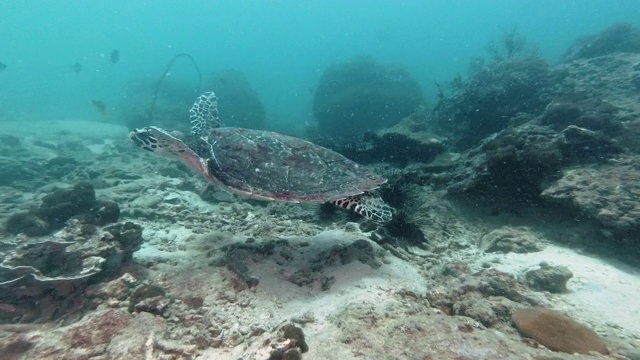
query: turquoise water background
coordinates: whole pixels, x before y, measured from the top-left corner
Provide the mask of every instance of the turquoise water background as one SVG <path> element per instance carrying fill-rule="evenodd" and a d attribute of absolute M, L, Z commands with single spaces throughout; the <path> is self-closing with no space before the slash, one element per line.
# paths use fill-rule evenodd
<path fill-rule="evenodd" d="M 334 0 L 312 1 L 297 0 L 269 1 L 150 1 L 12 0 L 3 2 L 0 14 L 0 61 L 8 66 L 0 75 L 0 120 L 99 119 L 99 115 L 91 105 L 91 99 L 98 99 L 113 107 L 130 81 L 141 78 L 158 79 L 174 54 L 189 53 L 196 59 L 205 77 L 211 72 L 231 68 L 242 71 L 260 94 L 270 120 L 295 124 L 310 121 L 313 92 L 324 69 L 331 64 L 348 60 L 356 56 L 369 55 L 378 61 L 403 64 L 421 84 L 426 95 L 432 99 L 436 92 L 435 83 L 448 81 L 457 73 L 466 74 L 470 58 L 486 54 L 487 43 L 513 27 L 539 46 L 541 52 L 550 62 L 555 62 L 575 39 L 597 32 L 617 22 L 627 22 L 640 26 L 640 0 L 449 0 L 433 1 Z M 170 76 L 194 79 L 196 75 L 188 62 L 180 62 Z M 116 64 L 110 63 L 109 54 L 114 48 L 120 50 L 120 61 Z M 72 71 L 75 62 L 81 63 L 84 69 L 79 73 Z"/>

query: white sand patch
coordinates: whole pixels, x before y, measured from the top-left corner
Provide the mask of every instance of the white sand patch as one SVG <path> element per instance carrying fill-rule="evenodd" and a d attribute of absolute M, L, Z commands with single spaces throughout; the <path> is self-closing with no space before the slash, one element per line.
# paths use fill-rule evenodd
<path fill-rule="evenodd" d="M 538 267 L 539 263 L 544 261 L 552 265 L 563 265 L 567 267 L 573 272 L 574 276 L 568 283 L 569 293 L 558 296 L 553 308 L 575 315 L 579 319 L 593 325 L 604 324 L 623 328 L 634 334 L 640 334 L 640 307 L 638 303 L 640 296 L 640 273 L 636 270 L 624 265 L 579 254 L 572 250 L 556 246 L 548 246 L 542 251 L 534 253 L 522 254 L 509 253 L 501 257 L 501 263 L 494 265 L 499 270 L 519 274 Z"/>
<path fill-rule="evenodd" d="M 253 273 L 262 274 L 257 292 L 257 298 L 262 299 L 269 303 L 281 304 L 286 310 L 286 316 L 300 316 L 311 310 L 318 319 L 332 315 L 341 307 L 352 303 L 383 304 L 390 299 L 397 290 L 405 289 L 420 293 L 426 292 L 424 281 L 414 269 L 401 260 L 392 257 L 391 264 L 386 264 L 377 269 L 356 260 L 349 264 L 326 268 L 323 273 L 324 276 L 335 276 L 335 282 L 329 290 L 323 291 L 306 287 L 298 286 L 285 280 L 272 269 L 266 268 L 273 265 L 263 264 L 252 268 Z"/>
<path fill-rule="evenodd" d="M 336 280 L 329 290 L 323 291 L 316 288 L 301 287 L 283 279 L 283 275 L 277 272 L 273 263 L 269 261 L 252 267 L 252 272 L 260 275 L 260 284 L 257 290 L 256 298 L 262 307 L 264 316 L 286 319 L 301 317 L 306 313 L 312 313 L 316 321 L 305 325 L 304 330 L 308 341 L 328 347 L 335 342 L 338 331 L 330 321 L 331 317 L 336 315 L 349 304 L 370 304 L 383 308 L 393 302 L 398 302 L 396 291 L 407 290 L 417 293 L 426 293 L 426 283 L 413 266 L 393 256 L 386 256 L 389 263 L 376 268 L 356 260 L 348 264 L 323 267 L 323 276 L 332 277 Z M 329 247 L 344 243 L 350 243 L 363 237 L 337 230 L 331 230 L 304 240 Z M 312 348 L 306 356 L 313 358 L 316 349 Z M 335 346 L 336 351 L 345 350 L 343 345 Z M 375 249 L 381 249 L 377 244 L 372 243 Z"/>
<path fill-rule="evenodd" d="M 290 282 L 286 278 L 289 274 L 283 273 L 282 267 L 269 260 L 249 265 L 250 272 L 260 278 L 259 286 L 255 289 L 256 295 L 253 302 L 254 308 L 249 310 L 255 314 L 256 320 L 268 323 L 270 319 L 285 322 L 294 318 L 303 318 L 305 314 L 312 314 L 314 320 L 302 326 L 308 343 L 313 344 L 303 358 L 316 359 L 327 359 L 326 354 L 329 348 L 334 359 L 350 359 L 354 357 L 349 347 L 339 341 L 340 331 L 331 321 L 332 317 L 338 315 L 348 304 L 373 305 L 380 309 L 400 302 L 396 292 L 407 290 L 417 293 L 426 293 L 425 281 L 411 264 L 389 255 L 387 263 L 375 268 L 356 260 L 346 264 L 335 264 L 322 266 L 322 277 L 334 277 L 335 281 L 329 290 L 323 291 L 316 286 L 299 286 Z M 312 255 L 340 244 L 348 244 L 363 238 L 362 234 L 345 232 L 340 230 L 330 230 L 314 236 L 286 239 L 292 243 L 306 241 L 311 245 L 303 248 L 306 255 Z M 246 342 L 241 346 L 231 349 L 207 349 L 198 359 L 232 360 L 240 358 L 249 359 L 266 359 L 255 354 L 269 348 L 254 342 L 250 347 Z M 293 272 L 304 265 L 300 260 L 295 260 L 285 266 Z M 371 243 L 376 250 L 380 250 L 379 244 Z"/>

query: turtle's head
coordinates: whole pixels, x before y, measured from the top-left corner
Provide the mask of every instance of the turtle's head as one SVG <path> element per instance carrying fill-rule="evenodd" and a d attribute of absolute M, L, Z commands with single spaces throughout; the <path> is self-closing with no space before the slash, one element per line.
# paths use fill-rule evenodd
<path fill-rule="evenodd" d="M 179 156 L 187 150 L 189 150 L 180 138 L 180 135 L 185 136 L 181 133 L 177 132 L 169 132 L 163 129 L 155 127 L 144 127 L 146 128 L 137 129 L 129 133 L 129 139 L 137 146 L 143 149 L 160 155 L 171 156 Z"/>
<path fill-rule="evenodd" d="M 157 150 L 157 146 L 158 142 L 157 138 L 153 135 L 153 128 L 149 127 L 144 128 L 135 130 L 130 132 L 128 137 L 135 145 L 145 150 L 153 152 Z"/>
<path fill-rule="evenodd" d="M 162 129 L 154 127 L 146 127 L 141 129 L 137 129 L 129 134 L 129 138 L 134 144 L 143 149 L 159 155 L 165 156 L 179 160 L 193 170 L 206 176 L 206 171 L 205 167 L 206 162 L 180 138 L 174 136 L 174 134 Z M 189 141 L 193 136 L 189 135 L 183 136 L 185 141 Z M 203 138 L 199 141 L 205 141 Z"/>

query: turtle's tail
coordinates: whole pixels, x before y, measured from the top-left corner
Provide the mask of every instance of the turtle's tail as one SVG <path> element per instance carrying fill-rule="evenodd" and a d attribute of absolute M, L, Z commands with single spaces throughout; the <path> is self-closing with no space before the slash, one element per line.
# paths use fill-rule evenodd
<path fill-rule="evenodd" d="M 384 224 L 392 220 L 394 209 L 385 203 L 380 197 L 367 193 L 365 193 L 331 201 L 332 204 L 355 212 L 379 224 Z"/>

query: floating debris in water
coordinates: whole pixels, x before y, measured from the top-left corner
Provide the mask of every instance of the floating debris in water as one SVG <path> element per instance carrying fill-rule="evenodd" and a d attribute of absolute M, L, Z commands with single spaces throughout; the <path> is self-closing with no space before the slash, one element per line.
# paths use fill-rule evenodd
<path fill-rule="evenodd" d="M 73 66 L 73 71 L 76 73 L 80 73 L 83 69 L 83 65 L 78 62 L 76 62 Z"/>
<path fill-rule="evenodd" d="M 110 53 L 110 59 L 112 64 L 114 64 L 118 63 L 120 58 L 120 54 L 119 50 L 115 49 Z"/>
<path fill-rule="evenodd" d="M 0 63 L 0 72 L 5 70 L 7 67 L 7 65 L 1 62 Z"/>
<path fill-rule="evenodd" d="M 93 105 L 99 113 L 103 115 L 106 114 L 107 108 L 105 103 L 99 100 L 92 99 L 91 101 Z"/>

